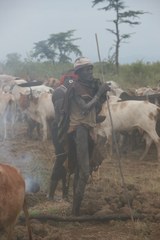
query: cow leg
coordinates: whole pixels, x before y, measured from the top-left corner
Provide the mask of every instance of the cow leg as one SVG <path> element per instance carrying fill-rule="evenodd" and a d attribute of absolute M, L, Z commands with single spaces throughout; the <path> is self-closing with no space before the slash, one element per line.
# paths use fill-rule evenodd
<path fill-rule="evenodd" d="M 68 194 L 70 186 L 70 181 L 71 173 L 67 173 L 66 178 L 66 190 L 67 188 L 66 193 L 66 197 L 64 198 L 68 198 Z"/>
<path fill-rule="evenodd" d="M 145 133 L 143 137 L 145 141 L 145 149 L 141 157 L 140 156 L 140 161 L 142 161 L 146 156 L 148 152 L 153 141 L 150 136 L 146 133 Z"/>
<path fill-rule="evenodd" d="M 13 235 L 14 227 L 16 223 L 16 218 L 15 221 L 8 227 L 8 231 L 7 240 L 12 240 Z"/>
<path fill-rule="evenodd" d="M 24 200 L 23 209 L 26 221 L 26 224 L 28 231 L 29 240 L 30 240 L 34 239 L 32 237 L 32 233 L 30 224 L 29 215 L 27 207 L 26 200 Z"/>
<path fill-rule="evenodd" d="M 67 178 L 66 180 L 67 174 L 67 172 L 65 168 L 63 168 L 62 171 L 62 197 L 65 199 L 67 199 L 68 193 Z"/>
<path fill-rule="evenodd" d="M 11 138 L 13 138 L 15 133 L 15 116 L 12 116 L 11 119 Z"/>
<path fill-rule="evenodd" d="M 30 139 L 32 139 L 32 135 L 35 125 L 34 127 L 34 123 L 31 119 L 29 120 L 27 119 L 28 128 L 27 129 L 27 137 L 28 135 Z"/>
<path fill-rule="evenodd" d="M 160 163 L 160 138 L 157 133 L 156 130 L 156 122 L 154 119 L 153 121 L 149 121 L 151 122 L 146 126 L 148 127 L 144 127 L 144 125 L 141 125 L 140 128 L 144 130 L 144 132 L 148 134 L 152 140 L 152 142 L 153 140 L 156 146 L 157 152 L 157 158 Z M 148 139 L 147 142 L 149 141 Z M 150 144 L 151 146 L 151 143 Z"/>
<path fill-rule="evenodd" d="M 157 142 L 155 142 L 157 150 L 158 160 L 160 163 L 160 137 Z"/>
<path fill-rule="evenodd" d="M 7 138 L 7 120 L 5 116 L 4 119 L 4 135 L 3 140 L 6 140 Z"/>
<path fill-rule="evenodd" d="M 160 161 L 160 139 L 155 130 L 150 133 L 148 132 L 149 135 L 154 142 L 156 146 L 157 152 L 157 156 L 159 163 Z"/>
<path fill-rule="evenodd" d="M 36 130 L 37 136 L 39 139 L 40 135 L 40 123 L 37 122 L 30 118 L 27 118 L 28 129 L 27 130 L 27 134 L 31 140 L 33 137 L 33 132 L 35 128 Z"/>
<path fill-rule="evenodd" d="M 40 132 L 40 123 L 37 122 L 35 127 L 37 132 L 38 137 L 40 137 L 41 133 Z"/>
<path fill-rule="evenodd" d="M 47 132 L 48 130 L 47 123 L 46 119 L 42 119 L 43 133 L 43 141 L 47 140 Z"/>
<path fill-rule="evenodd" d="M 113 134 L 109 136 L 108 136 L 106 144 L 108 146 L 109 160 L 112 160 L 113 156 L 113 153 L 116 152 L 116 155 L 119 151 L 118 140 L 118 136 L 115 132 L 113 136 Z M 117 148 L 118 146 L 118 150 Z"/>
<path fill-rule="evenodd" d="M 107 150 L 107 154 L 108 152 L 107 157 L 110 161 L 111 159 L 112 161 L 113 151 L 113 145 L 112 138 L 113 137 L 109 136 L 106 141 L 105 143 Z"/>

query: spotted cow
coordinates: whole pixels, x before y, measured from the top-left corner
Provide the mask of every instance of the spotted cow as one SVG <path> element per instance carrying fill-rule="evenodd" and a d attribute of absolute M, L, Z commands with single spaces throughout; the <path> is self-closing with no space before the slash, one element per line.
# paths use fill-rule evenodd
<path fill-rule="evenodd" d="M 144 138 L 146 142 L 146 147 L 144 152 L 140 159 L 144 159 L 144 158 L 148 152 L 152 142 L 154 142 L 156 146 L 157 152 L 157 157 L 159 162 L 160 160 L 160 138 L 157 133 L 156 131 L 156 127 L 157 119 L 159 118 L 160 114 L 160 108 L 154 104 L 151 103 L 147 101 L 134 101 L 130 100 L 130 101 L 115 102 L 108 105 L 107 102 L 104 103 L 102 109 L 102 114 L 106 116 L 106 118 L 102 123 L 98 124 L 95 130 L 96 130 L 97 134 L 106 137 L 108 143 L 112 144 L 112 129 L 116 132 L 120 132 L 133 130 L 134 128 L 138 129 L 144 133 Z"/>

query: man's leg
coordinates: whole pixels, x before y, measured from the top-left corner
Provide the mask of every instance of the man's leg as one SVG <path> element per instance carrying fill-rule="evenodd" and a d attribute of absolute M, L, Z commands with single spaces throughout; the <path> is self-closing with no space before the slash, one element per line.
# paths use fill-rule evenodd
<path fill-rule="evenodd" d="M 53 135 L 53 141 L 55 148 L 56 159 L 53 167 L 51 177 L 49 191 L 49 195 L 48 197 L 50 200 L 54 198 L 54 194 L 57 186 L 58 184 L 58 182 L 61 178 L 63 181 L 63 191 L 67 191 L 66 190 L 64 186 L 66 183 L 66 170 L 64 166 L 63 165 L 66 158 L 67 157 L 65 152 L 64 151 L 63 144 L 58 142 L 58 136 L 57 138 L 58 133 L 58 129 L 56 125 L 56 123 L 53 128 L 53 132 L 52 137 Z M 64 192 L 63 193 L 64 195 Z"/>
<path fill-rule="evenodd" d="M 59 180 L 63 179 L 63 192 L 64 190 L 64 186 L 66 183 L 66 170 L 64 166 L 63 165 L 63 164 L 65 160 L 65 158 L 59 157 L 58 157 L 55 161 L 52 171 L 50 182 L 49 192 L 49 196 L 48 196 L 50 200 L 54 198 L 54 194 L 58 184 Z M 66 192 L 66 189 L 65 190 Z"/>
<path fill-rule="evenodd" d="M 88 143 L 88 139 L 89 133 L 87 128 L 83 126 L 79 126 L 76 131 L 76 140 L 77 160 L 77 166 L 78 168 L 75 175 L 75 181 L 76 181 L 74 193 L 73 197 L 73 201 L 72 214 L 78 216 L 79 214 L 80 208 L 84 193 L 85 189 L 89 176 L 89 171 L 90 173 L 89 166 L 89 160 Z"/>

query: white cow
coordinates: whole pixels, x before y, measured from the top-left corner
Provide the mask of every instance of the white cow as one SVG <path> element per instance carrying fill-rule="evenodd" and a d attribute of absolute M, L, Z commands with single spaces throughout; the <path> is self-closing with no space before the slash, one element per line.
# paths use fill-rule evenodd
<path fill-rule="evenodd" d="M 15 77 L 10 75 L 4 74 L 0 74 L 0 87 L 4 86 L 3 85 L 3 84 L 12 82 L 12 80 L 13 82 Z"/>
<path fill-rule="evenodd" d="M 155 144 L 157 149 L 157 154 L 159 162 L 160 160 L 160 139 L 156 132 L 156 123 L 160 113 L 160 108 L 153 104 L 147 101 L 123 101 L 125 102 L 120 102 L 112 103 L 109 105 L 114 131 L 118 132 L 131 130 L 135 128 L 142 129 L 145 133 L 144 137 L 146 141 L 146 148 L 144 153 L 141 158 L 142 159 L 145 157 L 152 142 L 152 140 Z M 103 116 L 105 114 L 106 118 L 103 123 L 97 124 L 96 130 L 97 134 L 107 138 L 107 139 L 109 143 L 111 142 L 112 134 L 112 126 L 108 108 L 107 102 L 103 103 L 102 112 Z"/>
<path fill-rule="evenodd" d="M 52 94 L 47 92 L 42 92 L 44 93 L 41 93 L 37 96 L 33 96 L 31 93 L 27 95 L 25 94 L 20 93 L 19 105 L 20 107 L 30 118 L 39 123 L 42 125 L 43 135 L 43 141 L 45 141 L 48 137 L 48 127 L 49 122 L 53 121 L 55 114 L 54 106 L 52 102 Z"/>
<path fill-rule="evenodd" d="M 19 78 L 14 76 L 8 75 L 3 74 L 5 75 L 0 75 L 0 86 L 2 90 L 3 88 L 3 91 L 7 92 L 11 92 L 11 91 L 15 85 L 18 85 L 23 83 L 27 83 L 28 82 L 24 79 Z"/>
<path fill-rule="evenodd" d="M 53 89 L 47 86 L 43 85 L 43 84 L 38 86 L 24 87 L 18 86 L 17 84 L 15 85 L 14 86 L 12 90 L 12 93 L 15 97 L 16 100 L 19 100 L 21 93 L 25 95 L 29 95 L 30 94 L 34 96 L 34 97 L 38 97 L 40 94 L 44 92 L 53 93 L 54 91 Z"/>
<path fill-rule="evenodd" d="M 119 97 L 120 95 L 124 90 L 123 89 L 119 87 L 118 83 L 117 83 L 113 81 L 106 82 L 109 84 L 109 85 L 111 89 L 107 94 L 110 96 L 114 95 L 115 96 Z"/>
<path fill-rule="evenodd" d="M 1 126 L 4 132 L 3 135 L 3 140 L 5 140 L 6 139 L 8 134 L 7 133 L 7 127 L 8 117 L 9 119 L 11 124 L 10 127 L 12 138 L 14 133 L 14 128 L 16 113 L 16 105 L 14 97 L 12 94 L 3 92 L 4 91 L 0 90 L 0 119 L 2 123 L 2 125 Z"/>
<path fill-rule="evenodd" d="M 24 116 L 24 114 L 28 118 L 24 117 L 27 119 L 28 127 L 28 132 L 30 132 L 30 123 L 33 122 L 35 127 L 38 122 L 38 129 L 39 127 L 39 122 L 42 126 L 43 130 L 43 140 L 47 139 L 47 132 L 48 120 L 53 118 L 54 112 L 54 108 L 51 100 L 51 96 L 54 91 L 53 89 L 47 86 L 43 85 L 43 84 L 38 86 L 24 87 L 18 86 L 17 84 L 13 86 L 12 92 L 16 100 L 17 106 L 17 115 L 21 117 L 23 120 Z M 45 95 L 41 93 L 49 93 L 47 94 L 46 95 L 48 97 L 44 97 Z M 47 103 L 48 105 L 48 110 L 47 107 Z M 44 98 L 48 98 L 48 100 L 46 99 Z M 43 102 L 43 103 L 40 102 L 44 101 Z"/>
<path fill-rule="evenodd" d="M 157 93 L 158 93 L 158 92 L 154 90 L 150 87 L 140 87 L 142 88 L 135 89 L 135 94 L 138 96 L 144 96 L 151 95 Z"/>

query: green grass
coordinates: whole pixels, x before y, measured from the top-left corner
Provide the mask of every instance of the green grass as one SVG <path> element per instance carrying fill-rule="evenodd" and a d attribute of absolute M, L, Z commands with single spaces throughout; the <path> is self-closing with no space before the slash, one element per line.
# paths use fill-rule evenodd
<path fill-rule="evenodd" d="M 110 63 L 106 62 L 98 63 L 94 63 L 94 73 L 95 77 L 102 79 L 102 78 L 106 81 L 114 81 L 119 83 L 122 88 L 139 87 L 144 86 L 157 87 L 160 80 L 160 62 L 146 63 L 142 61 L 138 61 L 131 64 L 126 64 L 120 65 L 119 70 L 119 75 L 116 74 L 115 64 Z M 4 63 L 0 63 L 0 73 L 10 74 L 14 76 L 20 77 L 22 78 L 35 80 L 35 79 L 43 81 L 49 77 L 54 77 L 59 79 L 62 74 L 69 69 L 73 68 L 73 64 L 69 63 L 64 64 L 58 63 L 53 64 L 49 62 L 36 62 L 24 60 L 23 62 L 19 61 L 9 65 Z"/>

